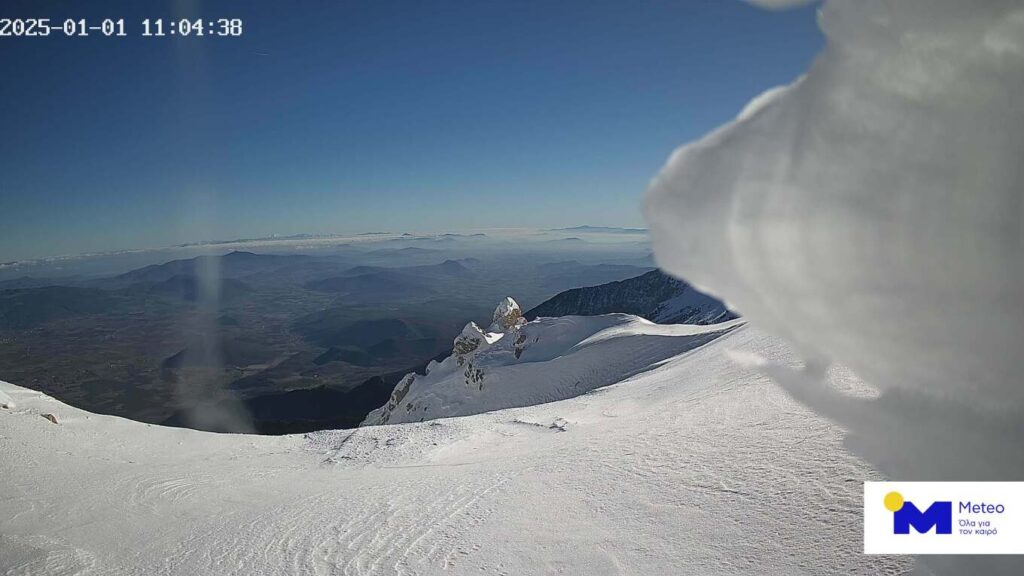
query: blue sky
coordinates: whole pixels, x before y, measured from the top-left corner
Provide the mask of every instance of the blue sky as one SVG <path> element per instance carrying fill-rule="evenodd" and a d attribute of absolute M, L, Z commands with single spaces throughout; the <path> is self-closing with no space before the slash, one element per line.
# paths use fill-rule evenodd
<path fill-rule="evenodd" d="M 151 247 L 193 241 L 307 232 L 432 231 L 496 227 L 557 227 L 583 224 L 643 226 L 639 202 L 645 187 L 672 149 L 733 118 L 747 100 L 769 87 L 791 81 L 805 69 L 822 46 L 813 6 L 785 12 L 764 11 L 736 0 L 616 1 L 395 1 L 239 2 L 43 2 L 5 1 L 0 17 L 125 18 L 129 38 L 0 38 L 0 261 L 93 251 Z M 140 38 L 142 18 L 175 17 L 243 18 L 242 38 Z"/>

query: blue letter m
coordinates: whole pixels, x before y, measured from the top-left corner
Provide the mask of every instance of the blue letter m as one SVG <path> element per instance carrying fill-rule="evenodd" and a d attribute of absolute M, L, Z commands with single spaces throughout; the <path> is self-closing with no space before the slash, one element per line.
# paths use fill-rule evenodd
<path fill-rule="evenodd" d="M 919 533 L 927 533 L 934 525 L 936 534 L 952 534 L 952 502 L 935 502 L 922 513 L 913 503 L 907 501 L 900 510 L 894 513 L 894 534 L 909 534 L 911 525 Z"/>

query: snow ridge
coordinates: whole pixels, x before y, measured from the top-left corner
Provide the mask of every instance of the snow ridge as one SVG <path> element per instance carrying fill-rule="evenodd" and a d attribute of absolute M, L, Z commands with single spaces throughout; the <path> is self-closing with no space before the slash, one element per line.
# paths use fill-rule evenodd
<path fill-rule="evenodd" d="M 571 289 L 560 293 L 525 313 L 528 318 L 535 318 L 540 316 L 595 315 L 618 312 L 632 314 L 661 324 L 712 324 L 734 319 L 735 315 L 727 309 L 721 301 L 697 291 L 686 282 L 670 276 L 657 269 L 636 277 L 595 286 Z"/>
<path fill-rule="evenodd" d="M 453 354 L 441 362 L 430 362 L 424 375 L 409 373 L 396 386 L 387 404 L 369 414 L 362 425 L 376 425 L 423 421 L 438 418 L 473 414 L 512 407 L 532 405 L 572 397 L 625 379 L 650 368 L 660 362 L 713 340 L 738 325 L 736 321 L 709 326 L 672 325 L 661 326 L 637 317 L 623 314 L 542 318 L 527 323 L 516 300 L 509 297 L 499 303 L 493 316 L 494 321 L 486 332 L 471 321 L 453 343 Z"/>

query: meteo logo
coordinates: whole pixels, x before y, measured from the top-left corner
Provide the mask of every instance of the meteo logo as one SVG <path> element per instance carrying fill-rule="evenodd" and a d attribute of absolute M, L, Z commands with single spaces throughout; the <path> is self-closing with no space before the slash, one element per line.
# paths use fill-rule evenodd
<path fill-rule="evenodd" d="M 864 552 L 868 554 L 1024 554 L 1024 482 L 937 482 L 865 481 L 862 505 L 863 517 Z"/>
<path fill-rule="evenodd" d="M 953 509 L 951 501 L 934 501 L 923 512 L 912 502 L 904 499 L 901 493 L 895 491 L 887 493 L 884 499 L 884 505 L 886 509 L 893 513 L 893 534 L 909 534 L 912 526 L 918 533 L 925 534 L 934 528 L 937 535 L 947 535 L 952 534 L 952 515 Z"/>

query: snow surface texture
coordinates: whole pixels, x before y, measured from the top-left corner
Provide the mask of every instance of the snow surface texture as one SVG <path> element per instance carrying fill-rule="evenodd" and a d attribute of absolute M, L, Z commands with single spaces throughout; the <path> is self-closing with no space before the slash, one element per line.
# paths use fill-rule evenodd
<path fill-rule="evenodd" d="M 494 322 L 486 334 L 472 321 L 455 340 L 452 355 L 440 363 L 431 362 L 424 377 L 411 372 L 399 382 L 386 405 L 370 413 L 362 425 L 393 424 L 467 415 L 507 408 L 533 405 L 573 397 L 597 388 L 618 382 L 710 341 L 738 325 L 739 320 L 712 326 L 658 325 L 637 317 L 623 314 L 540 318 L 528 323 L 521 316 L 519 305 L 511 298 L 505 298 L 494 312 Z"/>
<path fill-rule="evenodd" d="M 710 320 L 721 321 L 736 316 L 722 307 L 720 302 L 687 286 L 684 292 L 660 304 L 653 313 L 653 321 L 657 323 L 678 323 L 681 317 L 691 321 L 685 323 L 704 324 Z"/>
<path fill-rule="evenodd" d="M 17 406 L 12 399 L 2 390 L 0 390 L 0 409 L 13 409 Z"/>
<path fill-rule="evenodd" d="M 18 410 L 0 410 L 0 574 L 189 575 L 551 574 L 796 575 L 903 574 L 910 568 L 907 559 L 861 555 L 861 482 L 878 476 L 840 448 L 841 430 L 788 398 L 767 378 L 730 360 L 726 352 L 763 358 L 783 366 L 796 366 L 795 357 L 781 340 L 743 327 L 627 381 L 568 400 L 453 419 L 280 437 L 228 435 L 152 426 L 78 410 L 33 391 L 0 382 L 0 388 L 17 402 Z M 850 393 L 869 392 L 841 373 L 835 383 Z M 55 413 L 60 425 L 41 418 L 43 413 Z M 623 332 L 645 325 L 623 323 Z"/>
<path fill-rule="evenodd" d="M 904 480 L 1024 480 L 1024 353 L 1024 169 L 1024 98 L 1024 3 L 1014 0 L 831 0 L 822 8 L 820 22 L 829 44 L 804 78 L 755 100 L 733 123 L 675 152 L 650 187 L 646 210 L 659 266 L 718 296 L 753 323 L 795 343 L 808 365 L 795 372 L 747 357 L 747 363 L 773 376 L 797 398 L 850 430 L 849 447 L 892 478 Z M 878 400 L 850 399 L 820 384 L 823 369 L 833 360 L 844 364 L 884 392 Z M 930 565 L 956 574 L 963 569 L 934 558 Z"/>

